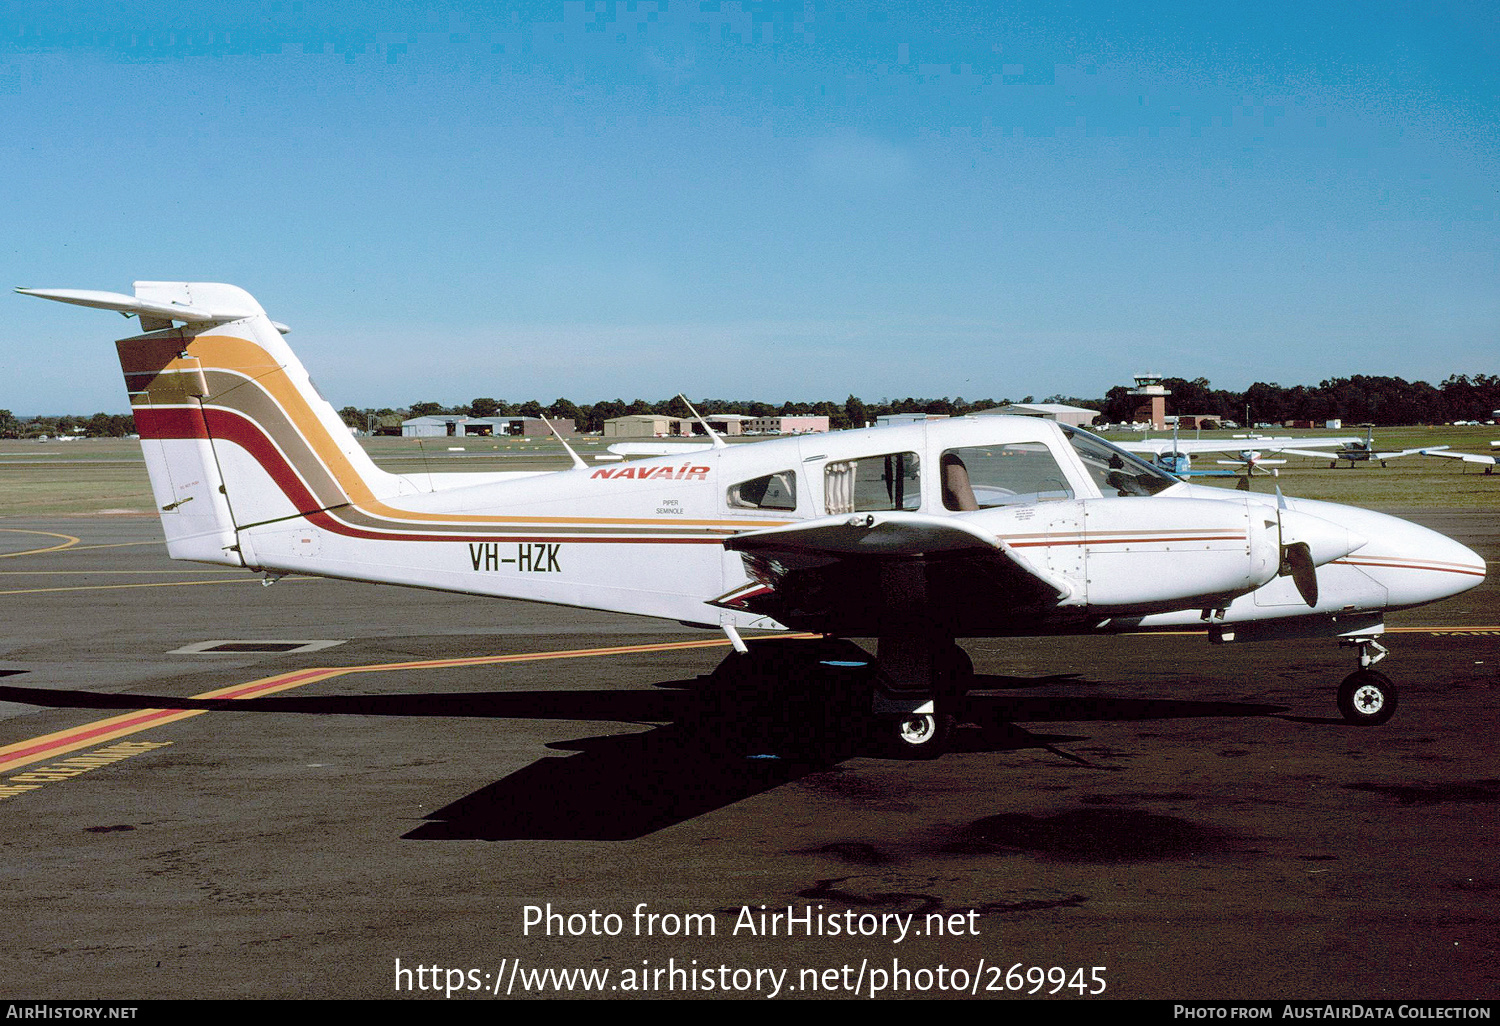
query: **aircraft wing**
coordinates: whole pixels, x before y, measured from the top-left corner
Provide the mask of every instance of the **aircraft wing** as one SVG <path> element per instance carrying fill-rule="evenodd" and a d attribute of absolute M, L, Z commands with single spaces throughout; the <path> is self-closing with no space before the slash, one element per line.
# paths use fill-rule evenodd
<path fill-rule="evenodd" d="M 1390 459 L 1418 454 L 1438 455 L 1442 450 L 1448 450 L 1448 445 L 1414 448 L 1397 451 L 1386 451 L 1371 453 L 1372 459 Z"/>
<path fill-rule="evenodd" d="M 1019 611 L 1053 606 L 1074 593 L 1070 583 L 1034 564 L 998 537 L 966 522 L 963 517 L 938 517 L 905 511 L 835 515 L 788 526 L 747 532 L 724 540 L 725 549 L 742 553 L 751 582 L 714 600 L 714 605 L 766 614 L 795 629 L 866 628 L 901 617 L 961 618 L 967 612 L 985 608 L 992 619 L 996 606 Z"/>
<path fill-rule="evenodd" d="M 1417 450 L 1423 455 L 1459 459 L 1465 462 L 1493 466 L 1497 464 L 1497 456 L 1482 454 L 1477 454 L 1449 451 L 1444 447 L 1421 450 Z"/>
<path fill-rule="evenodd" d="M 1397 451 L 1370 451 L 1360 450 L 1354 454 L 1358 459 L 1385 460 L 1417 454 L 1427 453 L 1440 449 L 1446 449 L 1447 445 L 1434 447 L 1416 448 Z M 1290 448 L 1275 449 L 1277 453 L 1290 454 L 1322 459 L 1336 458 L 1341 459 L 1348 458 L 1344 454 L 1338 453 L 1314 451 L 1310 449 Z"/>
<path fill-rule="evenodd" d="M 1338 454 L 1310 449 L 1294 448 L 1284 448 L 1276 450 L 1279 454 L 1286 454 L 1302 456 L 1311 458 L 1326 459 L 1337 456 Z"/>
<path fill-rule="evenodd" d="M 1361 439 L 1349 437 L 1315 438 L 1301 438 L 1284 437 L 1280 438 L 1260 440 L 1265 444 L 1253 446 L 1264 451 L 1285 452 L 1295 452 L 1294 446 L 1307 449 L 1338 449 L 1347 448 L 1361 442 Z M 1328 453 L 1319 451 L 1311 454 L 1320 457 L 1327 457 Z"/>
<path fill-rule="evenodd" d="M 1308 448 L 1340 448 L 1360 440 L 1353 438 L 1296 438 L 1288 436 L 1272 437 L 1249 437 L 1222 439 L 1179 439 L 1163 438 L 1132 441 L 1111 441 L 1118 447 L 1130 452 L 1158 454 L 1175 452 L 1187 454 L 1212 453 L 1238 454 L 1244 452 L 1277 453 L 1298 452 L 1293 446 Z M 1322 452 L 1300 453 L 1325 459 L 1330 454 Z"/>
<path fill-rule="evenodd" d="M 1236 454 L 1247 451 L 1283 451 L 1281 444 L 1299 441 L 1290 437 L 1274 438 L 1186 439 L 1157 438 L 1134 441 L 1111 440 L 1114 445 L 1129 452 L 1157 454 L 1177 452 L 1185 454 L 1214 453 Z"/>

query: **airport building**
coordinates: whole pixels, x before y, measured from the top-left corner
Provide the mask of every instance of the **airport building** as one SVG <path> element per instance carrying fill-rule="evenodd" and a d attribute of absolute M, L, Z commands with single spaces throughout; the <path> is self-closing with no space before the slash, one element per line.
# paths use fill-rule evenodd
<path fill-rule="evenodd" d="M 875 426 L 879 427 L 902 426 L 932 420 L 948 419 L 948 414 L 930 414 L 921 412 L 881 415 L 875 420 Z"/>
<path fill-rule="evenodd" d="M 694 435 L 704 435 L 702 425 L 694 419 L 651 414 L 643 414 L 613 418 L 604 422 L 603 436 L 607 438 L 626 439 L 690 437 Z M 741 415 L 729 414 L 709 416 L 704 418 L 716 433 L 725 436 L 738 436 L 744 433 L 744 422 L 753 419 Z"/>
<path fill-rule="evenodd" d="M 1099 415 L 1099 411 L 1058 403 L 1008 403 L 1000 406 L 975 412 L 974 416 L 1001 415 L 1015 415 L 1028 416 L 1051 420 L 1072 426 L 1085 427 L 1091 426 Z"/>
<path fill-rule="evenodd" d="M 830 419 L 826 416 L 804 415 L 784 415 L 786 416 L 748 417 L 744 419 L 744 433 L 763 434 L 790 434 L 821 433 L 830 431 Z"/>
<path fill-rule="evenodd" d="M 552 433 L 542 419 L 533 417 L 471 417 L 459 415 L 430 415 L 402 421 L 401 437 L 549 437 Z M 573 420 L 564 418 L 550 421 L 562 436 L 571 436 L 577 434 L 577 425 Z"/>
<path fill-rule="evenodd" d="M 757 434 L 795 434 L 827 432 L 831 429 L 828 416 L 796 415 L 758 417 L 736 414 L 715 414 L 704 418 L 717 434 L 728 437 Z M 695 419 L 646 414 L 615 418 L 604 422 L 604 437 L 623 439 L 691 437 L 705 435 L 702 425 Z"/>

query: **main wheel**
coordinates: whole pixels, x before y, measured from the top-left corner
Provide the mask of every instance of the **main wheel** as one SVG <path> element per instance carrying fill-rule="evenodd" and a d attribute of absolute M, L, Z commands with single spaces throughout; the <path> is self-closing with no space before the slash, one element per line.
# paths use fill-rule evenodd
<path fill-rule="evenodd" d="M 955 725 L 955 717 L 950 714 L 940 713 L 913 713 L 883 720 L 881 724 L 885 749 L 892 757 L 908 759 L 934 759 L 945 751 Z"/>
<path fill-rule="evenodd" d="M 1338 707 L 1345 720 L 1353 724 L 1370 726 L 1384 724 L 1394 715 L 1397 705 L 1397 692 L 1391 680 L 1382 673 L 1369 669 L 1362 669 L 1352 674 L 1343 681 L 1338 690 Z"/>

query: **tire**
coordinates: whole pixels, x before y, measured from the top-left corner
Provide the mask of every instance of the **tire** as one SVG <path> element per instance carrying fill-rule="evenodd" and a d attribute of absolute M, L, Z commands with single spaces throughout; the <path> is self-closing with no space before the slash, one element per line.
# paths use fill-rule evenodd
<path fill-rule="evenodd" d="M 1397 692 L 1391 680 L 1380 672 L 1368 669 L 1362 669 L 1352 674 L 1343 681 L 1338 690 L 1337 702 L 1341 713 L 1347 722 L 1358 725 L 1372 726 L 1384 724 L 1394 715 L 1397 707 Z"/>
<path fill-rule="evenodd" d="M 955 716 L 943 713 L 913 714 L 883 719 L 880 724 L 885 750 L 891 757 L 910 760 L 925 760 L 937 758 L 946 750 L 955 726 Z"/>

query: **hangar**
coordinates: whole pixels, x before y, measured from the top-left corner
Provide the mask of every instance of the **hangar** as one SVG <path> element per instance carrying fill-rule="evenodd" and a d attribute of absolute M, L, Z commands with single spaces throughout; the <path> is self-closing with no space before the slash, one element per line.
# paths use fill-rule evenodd
<path fill-rule="evenodd" d="M 459 415 L 430 415 L 402 421 L 401 431 L 402 437 L 477 437 L 510 436 L 541 437 L 550 436 L 551 432 L 543 420 L 536 417 L 471 417 Z M 564 418 L 550 421 L 562 436 L 571 436 L 577 433 L 576 423 L 572 419 Z"/>
<path fill-rule="evenodd" d="M 999 415 L 1016 415 L 1036 417 L 1078 427 L 1087 427 L 1092 425 L 1099 414 L 1096 410 L 1057 403 L 1008 403 L 994 408 L 978 411 L 974 416 Z"/>
<path fill-rule="evenodd" d="M 605 438 L 656 438 L 687 437 L 704 434 L 700 424 L 693 419 L 651 414 L 639 414 L 610 419 L 604 422 L 603 434 Z M 746 422 L 752 419 L 738 414 L 709 415 L 705 419 L 717 434 L 728 436 L 738 436 L 744 433 Z"/>

